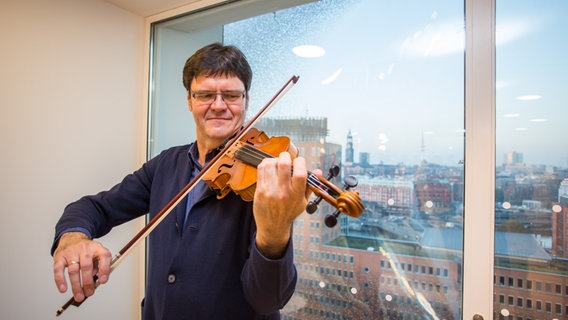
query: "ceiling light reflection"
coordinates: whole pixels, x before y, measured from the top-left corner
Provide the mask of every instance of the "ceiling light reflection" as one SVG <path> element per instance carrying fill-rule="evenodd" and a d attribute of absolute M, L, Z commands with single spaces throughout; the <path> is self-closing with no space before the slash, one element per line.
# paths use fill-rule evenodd
<path fill-rule="evenodd" d="M 325 51 L 322 47 L 314 45 L 300 45 L 298 46 L 297 46 L 292 49 L 293 53 L 300 57 L 309 58 L 316 58 L 325 55 Z"/>
<path fill-rule="evenodd" d="M 525 96 L 520 96 L 516 98 L 517 100 L 526 101 L 538 100 L 542 98 L 542 96 L 538 95 L 523 95 Z"/>

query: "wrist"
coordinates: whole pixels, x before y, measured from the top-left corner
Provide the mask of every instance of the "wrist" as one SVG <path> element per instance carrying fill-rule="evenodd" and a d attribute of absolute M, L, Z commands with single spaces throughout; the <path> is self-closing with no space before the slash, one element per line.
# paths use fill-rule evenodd
<path fill-rule="evenodd" d="M 290 232 L 282 236 L 278 237 L 268 233 L 266 237 L 261 233 L 257 233 L 255 241 L 257 247 L 261 254 L 267 258 L 272 259 L 278 259 L 282 258 L 285 254 L 288 245 L 290 241 Z"/>
<path fill-rule="evenodd" d="M 88 235 L 82 232 L 78 231 L 69 231 L 71 232 L 66 232 L 61 235 L 60 240 L 73 239 L 81 239 L 90 240 L 90 239 Z"/>
<path fill-rule="evenodd" d="M 53 253 L 54 257 L 57 253 L 57 252 L 62 250 L 73 244 L 83 240 L 90 240 L 89 236 L 86 234 L 82 232 L 78 231 L 69 231 L 71 232 L 66 232 L 61 235 L 58 240 L 57 240 L 55 249 Z"/>

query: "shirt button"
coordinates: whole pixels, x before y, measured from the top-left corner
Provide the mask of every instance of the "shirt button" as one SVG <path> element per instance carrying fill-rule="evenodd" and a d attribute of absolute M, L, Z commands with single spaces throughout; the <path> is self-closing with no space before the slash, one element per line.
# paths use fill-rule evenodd
<path fill-rule="evenodd" d="M 168 277 L 168 283 L 172 284 L 173 283 L 176 281 L 176 276 L 173 274 L 169 274 Z"/>

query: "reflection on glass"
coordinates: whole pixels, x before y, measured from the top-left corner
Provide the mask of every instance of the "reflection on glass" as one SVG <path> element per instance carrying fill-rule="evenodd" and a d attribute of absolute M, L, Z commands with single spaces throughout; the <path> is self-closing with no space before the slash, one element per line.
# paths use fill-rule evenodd
<path fill-rule="evenodd" d="M 414 1 L 394 6 L 388 1 L 364 1 L 323 1 L 254 17 L 224 26 L 224 42 L 241 47 L 252 62 L 255 76 L 251 97 L 258 105 L 267 100 L 280 83 L 295 73 L 301 76 L 299 83 L 258 126 L 269 134 L 290 136 L 312 168 L 320 168 L 325 173 L 331 165 L 340 163 L 343 177 L 350 175 L 358 177 L 357 189 L 367 208 L 359 220 L 343 216 L 337 228 L 326 228 L 324 218 L 335 210 L 323 203 L 313 215 L 303 214 L 295 224 L 295 254 L 299 277 L 296 293 L 283 312 L 283 319 L 461 319 L 463 169 L 461 160 L 463 156 L 463 5 L 454 1 Z M 335 184 L 343 184 L 340 176 Z"/>
<path fill-rule="evenodd" d="M 285 319 L 461 319 L 463 196 L 464 7 L 461 1 L 440 0 L 432 1 L 323 0 L 222 25 L 222 36 L 213 32 L 212 42 L 222 37 L 224 43 L 239 46 L 247 56 L 254 72 L 248 115 L 253 116 L 292 75 L 300 75 L 299 83 L 256 125 L 270 136 L 288 135 L 312 169 L 321 168 L 325 175 L 332 165 L 340 165 L 341 173 L 333 182 L 340 187 L 348 175 L 358 179 L 357 189 L 367 208 L 359 220 L 341 215 L 336 227 L 326 228 L 324 219 L 335 210 L 323 201 L 314 214 L 303 213 L 294 225 L 295 260 L 299 275 L 296 293 L 281 313 Z M 170 19 L 160 32 L 159 44 L 171 43 L 172 47 L 160 46 L 160 53 L 169 59 L 156 61 L 155 66 L 184 63 L 172 58 L 168 50 L 177 50 L 180 42 L 190 43 L 203 42 L 205 32 L 195 29 L 188 17 L 182 17 L 183 24 Z M 167 105 L 153 107 L 153 117 L 167 117 Z M 164 146 L 174 142 L 166 141 L 154 136 L 154 146 Z M 165 77 L 164 69 L 153 72 Z M 175 125 L 167 128 L 175 131 Z"/>
<path fill-rule="evenodd" d="M 568 27 L 565 17 L 568 7 L 567 1 L 497 0 L 496 5 L 496 66 L 497 100 L 496 109 L 497 129 L 496 141 L 498 158 L 496 163 L 495 226 L 494 318 L 522 320 L 535 319 L 566 319 L 568 315 L 568 151 L 566 147 L 564 129 L 568 115 L 568 94 L 565 89 L 568 64 L 565 58 L 566 42 L 562 40 Z"/>

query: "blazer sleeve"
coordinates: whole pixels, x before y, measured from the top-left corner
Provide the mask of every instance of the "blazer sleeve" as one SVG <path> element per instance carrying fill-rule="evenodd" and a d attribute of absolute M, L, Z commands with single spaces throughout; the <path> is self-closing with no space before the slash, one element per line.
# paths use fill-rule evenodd
<path fill-rule="evenodd" d="M 155 166 L 160 160 L 161 154 L 146 163 L 138 170 L 128 175 L 119 183 L 108 190 L 97 193 L 99 194 L 85 196 L 67 206 L 55 227 L 55 236 L 51 251 L 52 255 L 56 248 L 58 240 L 61 234 L 69 230 L 86 230 L 92 238 L 98 238 L 103 236 L 109 232 L 112 228 L 147 213 L 148 211 L 151 188 Z"/>
<path fill-rule="evenodd" d="M 265 315 L 272 314 L 283 308 L 292 296 L 295 290 L 297 279 L 297 271 L 293 262 L 293 246 L 291 238 L 285 254 L 281 259 L 274 260 L 264 257 L 257 247 L 254 240 L 252 241 L 249 259 L 246 262 L 241 275 L 245 296 L 248 302 L 257 313 Z"/>

